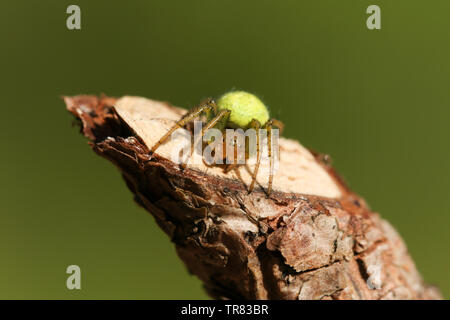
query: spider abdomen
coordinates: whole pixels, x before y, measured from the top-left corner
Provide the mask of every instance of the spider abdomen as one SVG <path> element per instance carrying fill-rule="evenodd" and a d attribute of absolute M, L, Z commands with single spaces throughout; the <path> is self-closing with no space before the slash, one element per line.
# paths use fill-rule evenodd
<path fill-rule="evenodd" d="M 246 129 L 254 118 L 259 121 L 263 126 L 269 119 L 269 111 L 262 101 L 254 95 L 250 93 L 242 91 L 233 91 L 225 94 L 218 99 L 217 104 L 219 111 L 226 109 L 231 111 L 227 125 L 227 127 L 236 128 L 241 128 Z"/>

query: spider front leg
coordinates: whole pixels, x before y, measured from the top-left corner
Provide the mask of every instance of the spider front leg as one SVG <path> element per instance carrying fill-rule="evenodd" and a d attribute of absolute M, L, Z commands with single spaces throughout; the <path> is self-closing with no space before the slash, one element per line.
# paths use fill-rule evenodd
<path fill-rule="evenodd" d="M 212 119 L 207 122 L 205 126 L 202 130 L 200 136 L 198 137 L 197 144 L 200 140 L 201 141 L 207 130 L 214 128 L 218 129 L 222 131 L 225 127 L 229 117 L 231 111 L 226 109 L 220 111 L 212 117 Z M 194 143 L 191 147 L 191 153 L 193 153 L 196 143 Z"/>
<path fill-rule="evenodd" d="M 207 130 L 214 128 L 218 129 L 222 131 L 225 127 L 228 121 L 231 111 L 229 110 L 224 109 L 215 114 L 214 112 L 212 117 L 203 128 L 200 135 L 196 141 L 191 145 L 191 157 L 194 152 L 195 145 L 203 140 L 203 138 Z M 182 166 L 184 168 L 186 167 L 187 163 L 183 163 Z"/>
<path fill-rule="evenodd" d="M 178 129 L 183 127 L 189 122 L 201 115 L 203 112 L 208 114 L 212 113 L 216 113 L 217 108 L 213 100 L 210 98 L 207 99 L 198 106 L 194 108 L 181 118 L 175 125 L 171 127 L 165 135 L 159 139 L 159 141 L 150 149 L 149 155 L 152 156 L 157 149 L 170 137 L 172 133 Z"/>

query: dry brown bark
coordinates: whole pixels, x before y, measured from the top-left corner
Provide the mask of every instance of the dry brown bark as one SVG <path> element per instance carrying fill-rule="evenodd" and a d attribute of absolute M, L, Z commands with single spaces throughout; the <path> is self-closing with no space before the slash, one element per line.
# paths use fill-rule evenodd
<path fill-rule="evenodd" d="M 247 194 L 248 175 L 224 175 L 220 169 L 205 169 L 189 166 L 184 170 L 167 158 L 167 150 L 159 151 L 149 162 L 148 151 L 151 143 L 161 136 L 167 126 L 185 112 L 168 104 L 137 98 L 116 99 L 107 97 L 77 96 L 64 98 L 68 110 L 80 121 L 81 131 L 89 140 L 90 145 L 97 154 L 111 161 L 120 169 L 129 188 L 133 192 L 135 201 L 151 213 L 158 224 L 175 244 L 178 253 L 190 272 L 202 280 L 207 291 L 213 298 L 262 299 L 441 299 L 438 289 L 424 283 L 408 253 L 404 243 L 392 226 L 369 208 L 365 201 L 346 187 L 322 155 L 309 152 L 294 141 L 284 139 L 281 143 L 280 169 L 275 178 L 274 191 L 269 199 L 260 187 L 251 194 Z M 251 222 L 251 216 L 259 221 L 257 225 Z M 282 165 L 289 168 L 283 172 Z"/>

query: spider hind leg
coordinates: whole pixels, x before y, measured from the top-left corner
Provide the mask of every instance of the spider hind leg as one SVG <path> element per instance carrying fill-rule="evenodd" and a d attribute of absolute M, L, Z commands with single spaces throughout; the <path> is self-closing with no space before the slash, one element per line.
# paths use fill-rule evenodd
<path fill-rule="evenodd" d="M 250 124 L 249 127 L 255 130 L 256 130 L 256 154 L 256 162 L 253 174 L 252 175 L 252 180 L 250 185 L 248 191 L 249 194 L 253 192 L 256 181 L 257 176 L 261 160 L 260 147 L 260 133 L 259 131 L 261 127 L 261 123 L 257 120 L 253 119 Z"/>
<path fill-rule="evenodd" d="M 271 191 L 272 193 L 273 177 L 273 170 L 274 172 L 273 165 L 274 167 L 273 159 L 274 153 L 272 149 L 273 149 L 272 133 L 273 127 L 279 128 L 278 129 L 280 134 L 281 134 L 284 128 L 284 124 L 280 121 L 275 119 L 271 119 L 265 124 L 264 128 L 267 130 L 268 148 L 268 155 L 270 163 L 270 168 L 268 185 L 267 192 L 266 190 L 267 197 L 270 197 Z M 279 150 L 277 147 L 276 153 L 277 151 L 278 159 L 279 157 Z M 277 145 L 278 147 L 278 142 Z"/>
<path fill-rule="evenodd" d="M 277 127 L 281 131 L 283 130 L 284 126 L 282 122 L 275 119 L 271 119 L 261 128 L 267 130 L 267 141 L 269 164 L 269 178 L 266 194 L 269 198 L 272 191 L 273 179 L 273 170 L 274 163 L 273 159 L 274 155 L 273 150 L 273 146 L 272 133 L 273 127 Z M 259 130 L 261 127 L 260 123 L 256 120 L 253 120 L 250 127 L 256 130 L 257 134 L 256 146 L 257 152 L 257 159 L 252 177 L 252 181 L 248 191 L 249 195 L 252 191 L 253 192 L 257 177 L 261 161 L 260 142 L 260 137 Z"/>

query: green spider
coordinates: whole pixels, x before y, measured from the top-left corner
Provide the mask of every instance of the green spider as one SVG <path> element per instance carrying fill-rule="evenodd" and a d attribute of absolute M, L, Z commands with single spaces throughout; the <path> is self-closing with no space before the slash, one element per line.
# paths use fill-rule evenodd
<path fill-rule="evenodd" d="M 257 159 L 252 177 L 252 181 L 247 192 L 249 193 L 253 192 L 261 160 L 260 151 L 260 144 L 259 129 L 267 129 L 268 155 L 270 163 L 270 170 L 267 194 L 269 196 L 272 189 L 273 176 L 272 133 L 272 128 L 277 127 L 281 132 L 285 126 L 281 121 L 274 119 L 270 119 L 269 111 L 262 101 L 254 95 L 243 91 L 233 91 L 225 94 L 218 99 L 217 104 L 211 97 L 205 100 L 182 117 L 150 150 L 150 156 L 168 139 L 175 130 L 183 127 L 191 121 L 205 114 L 207 121 L 201 132 L 202 138 L 207 130 L 213 128 L 223 131 L 228 128 L 231 129 L 243 129 L 244 131 L 252 127 L 256 132 L 256 147 Z M 233 164 L 228 166 L 224 171 L 227 172 L 237 165 Z M 246 150 L 246 160 L 250 157 Z M 191 155 L 194 148 L 192 144 Z"/>

